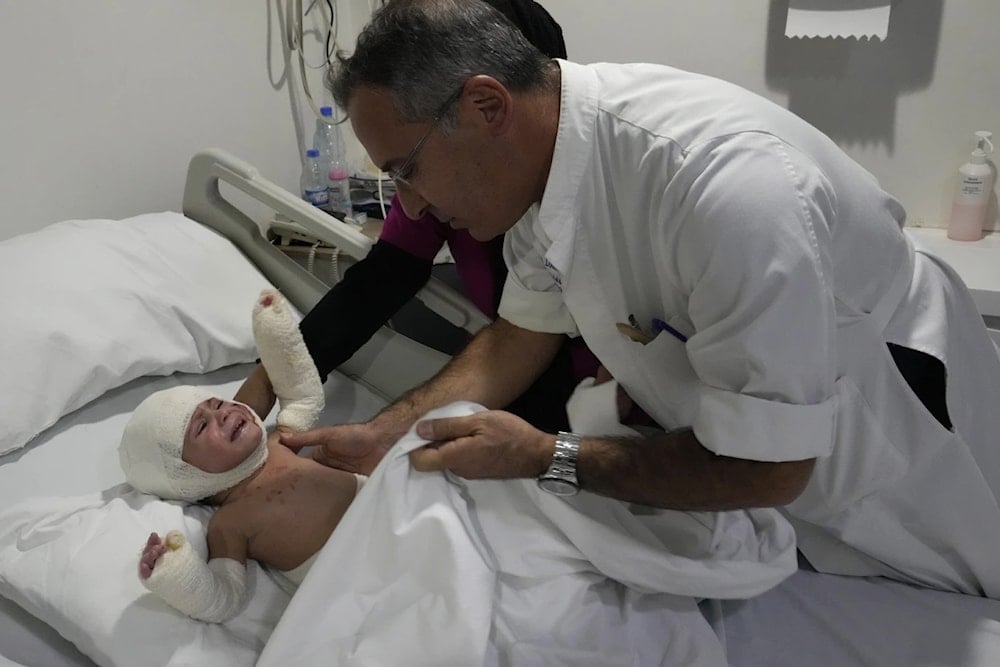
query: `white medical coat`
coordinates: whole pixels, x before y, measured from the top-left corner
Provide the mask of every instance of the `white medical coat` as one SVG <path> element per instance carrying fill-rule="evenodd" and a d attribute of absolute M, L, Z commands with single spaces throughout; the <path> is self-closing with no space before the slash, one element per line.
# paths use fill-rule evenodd
<path fill-rule="evenodd" d="M 848 574 L 881 574 L 946 589 L 1000 597 L 1000 515 L 994 490 L 1000 488 L 1000 360 L 962 283 L 946 265 L 915 249 L 901 230 L 906 212 L 872 177 L 820 132 L 786 110 L 747 91 L 715 79 L 654 65 L 580 65 L 562 61 L 561 119 L 544 198 L 506 235 L 505 258 L 510 269 L 499 314 L 522 328 L 580 335 L 640 406 L 666 427 L 691 426 L 702 445 L 721 455 L 767 461 L 818 459 L 810 484 L 788 510 L 797 528 L 800 548 L 819 570 Z M 948 369 L 947 405 L 956 431 L 947 431 L 921 404 L 891 360 L 887 341 L 935 355 Z M 650 334 L 654 317 L 665 321 L 689 340 L 664 331 L 644 346 L 627 338 L 616 328 L 631 317 Z"/>

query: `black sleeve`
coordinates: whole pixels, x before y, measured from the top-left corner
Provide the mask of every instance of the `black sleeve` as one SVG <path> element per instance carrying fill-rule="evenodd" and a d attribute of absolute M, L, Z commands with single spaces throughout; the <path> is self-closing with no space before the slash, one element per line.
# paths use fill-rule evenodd
<path fill-rule="evenodd" d="M 430 277 L 433 262 L 416 257 L 391 244 L 379 240 L 366 257 L 348 270 L 343 279 L 333 287 L 301 321 L 300 326 L 304 341 L 312 357 L 323 383 L 331 371 L 348 359 L 398 310 L 424 286 Z"/>
<path fill-rule="evenodd" d="M 522 395 L 509 404 L 505 409 L 521 417 L 540 430 L 552 433 L 562 430 L 569 430 L 569 422 L 566 410 L 566 405 L 577 383 L 574 374 L 571 351 L 573 341 L 565 336 L 562 346 L 551 364 Z"/>

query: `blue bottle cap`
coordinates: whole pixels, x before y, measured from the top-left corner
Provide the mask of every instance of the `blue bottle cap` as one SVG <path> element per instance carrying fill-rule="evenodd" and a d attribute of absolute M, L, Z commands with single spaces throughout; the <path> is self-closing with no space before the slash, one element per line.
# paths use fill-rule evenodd
<path fill-rule="evenodd" d="M 320 109 L 320 114 L 325 117 L 332 117 L 332 107 L 328 106 L 321 106 Z"/>
<path fill-rule="evenodd" d="M 309 157 L 318 157 L 319 155 L 319 150 L 317 149 L 308 149 L 306 152 L 306 156 Z"/>

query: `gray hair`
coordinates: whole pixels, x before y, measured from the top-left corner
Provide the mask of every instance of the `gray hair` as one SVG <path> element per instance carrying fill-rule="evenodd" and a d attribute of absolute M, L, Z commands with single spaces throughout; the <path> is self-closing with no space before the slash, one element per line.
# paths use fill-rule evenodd
<path fill-rule="evenodd" d="M 546 74 L 553 65 L 549 58 L 527 40 L 523 33 L 500 12 L 480 0 L 391 0 L 376 12 L 360 35 L 353 56 L 337 53 L 339 64 L 328 71 L 328 85 L 338 106 L 345 109 L 355 91 L 361 87 L 383 87 L 390 92 L 401 120 L 405 122 L 427 122 L 442 114 L 443 125 L 449 125 L 456 115 L 453 109 L 442 109 L 470 77 L 481 74 L 491 76 L 510 90 L 520 92 L 545 87 L 551 79 Z"/>

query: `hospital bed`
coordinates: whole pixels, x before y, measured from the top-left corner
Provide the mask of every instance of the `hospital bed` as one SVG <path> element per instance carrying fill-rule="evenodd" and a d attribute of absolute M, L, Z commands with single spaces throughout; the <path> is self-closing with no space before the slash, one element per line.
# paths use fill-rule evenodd
<path fill-rule="evenodd" d="M 14 271 L 5 260 L 18 257 L 19 282 L 5 272 L 7 325 L 0 351 L 5 380 L 0 393 L 5 404 L 0 444 L 0 512 L 27 501 L 28 511 L 38 512 L 49 503 L 55 513 L 89 521 L 60 504 L 66 498 L 90 497 L 96 508 L 111 492 L 128 496 L 117 462 L 116 446 L 129 412 L 149 393 L 178 383 L 196 383 L 231 396 L 252 367 L 254 353 L 249 335 L 249 304 L 263 285 L 276 285 L 301 312 L 310 309 L 328 287 L 267 241 L 243 208 L 262 207 L 304 226 L 313 236 L 361 258 L 371 244 L 355 228 L 332 221 L 260 176 L 255 168 L 219 150 L 208 150 L 191 160 L 182 213 L 151 214 L 126 221 L 67 222 L 0 244 L 0 271 Z M 802 562 L 800 570 L 771 590 L 745 601 L 701 600 L 700 605 L 733 666 L 1000 665 L 1000 602 L 922 589 L 879 579 L 847 578 L 818 574 Z M 252 664 L 289 600 L 258 571 L 252 618 L 233 628 L 160 625 L 165 615 L 150 602 L 136 602 L 102 620 L 93 600 L 114 600 L 120 582 L 98 576 L 80 582 L 64 580 L 65 569 L 101 568 L 100 531 L 115 532 L 144 506 L 90 525 L 84 539 L 63 540 L 54 522 L 20 537 L 21 549 L 43 544 L 44 560 L 13 563 L 5 556 L 11 546 L 0 537 L 0 666 L 123 664 L 120 655 L 168 655 L 178 664 L 217 664 L 221 650 L 229 664 Z M 386 328 L 328 380 L 325 423 L 365 420 L 394 396 L 434 373 L 447 358 Z M 473 330 L 480 325 L 466 301 L 437 286 L 424 298 L 452 322 Z M 168 659 L 151 659 L 133 664 L 170 664 Z"/>

